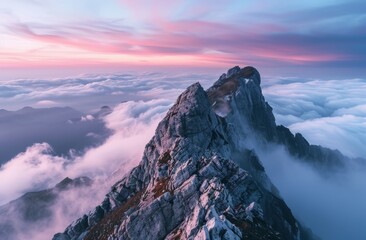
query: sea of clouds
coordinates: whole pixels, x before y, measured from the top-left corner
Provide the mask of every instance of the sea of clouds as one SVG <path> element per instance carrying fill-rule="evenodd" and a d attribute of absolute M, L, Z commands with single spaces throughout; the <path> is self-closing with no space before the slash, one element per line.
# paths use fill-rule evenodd
<path fill-rule="evenodd" d="M 16 109 L 26 106 L 40 107 L 69 106 L 85 112 L 97 109 L 104 105 L 113 106 L 113 112 L 104 119 L 106 126 L 114 132 L 102 145 L 86 150 L 83 155 L 65 157 L 52 155 L 52 147 L 47 143 L 35 143 L 0 168 L 0 202 L 4 203 L 20 196 L 25 192 L 52 187 L 65 177 L 89 176 L 95 179 L 105 179 L 117 170 L 120 176 L 139 163 L 145 145 L 153 135 L 157 125 L 176 98 L 187 86 L 199 80 L 206 89 L 218 78 L 210 75 L 168 75 L 160 73 L 144 73 L 139 74 L 89 75 L 72 78 L 45 80 L 21 80 L 0 82 L 2 108 Z M 273 77 L 262 80 L 262 88 L 265 98 L 273 108 L 277 123 L 288 127 L 294 132 L 300 132 L 313 144 L 318 144 L 334 149 L 338 149 L 350 157 L 366 157 L 366 131 L 366 99 L 363 95 L 366 90 L 366 81 L 362 79 L 352 79 L 330 80 Z M 360 225 L 362 216 L 358 212 L 366 212 L 366 208 L 363 203 L 366 197 L 362 190 L 366 180 L 366 174 L 358 171 L 339 173 L 330 178 L 323 178 L 310 167 L 294 161 L 281 150 L 275 149 L 270 158 L 266 152 L 258 152 L 270 177 L 297 217 L 324 239 L 342 239 L 347 236 L 357 240 L 366 235 Z M 62 230 L 75 218 L 75 214 L 80 215 L 102 200 L 102 196 L 108 191 L 108 183 L 98 191 L 103 193 L 97 201 L 89 201 L 90 195 L 85 194 L 83 198 L 77 195 L 83 205 L 81 209 L 55 222 L 49 234 Z"/>
<path fill-rule="evenodd" d="M 112 74 L 91 74 L 74 77 L 55 79 L 25 79 L 4 81 L 0 81 L 0 99 L 1 103 L 0 107 L 9 110 L 17 110 L 25 106 L 40 107 L 70 106 L 80 111 L 86 112 L 96 110 L 105 105 L 114 106 L 119 103 L 124 101 L 139 100 L 149 100 L 158 98 L 171 99 L 175 99 L 179 93 L 192 83 L 199 81 L 206 87 L 216 76 L 200 74 L 166 74 L 160 73 L 148 72 L 146 73 Z"/>
<path fill-rule="evenodd" d="M 16 228 L 16 239 L 51 239 L 53 234 L 63 231 L 71 222 L 92 209 L 101 202 L 113 183 L 119 179 L 140 161 L 145 145 L 154 134 L 155 128 L 171 104 L 170 100 L 159 99 L 147 101 L 132 101 L 119 104 L 114 108 L 113 112 L 105 117 L 106 126 L 114 132 L 103 144 L 97 147 L 88 149 L 83 155 L 66 157 L 53 155 L 52 147 L 47 143 L 36 143 L 0 167 L 0 203 L 5 203 L 20 196 L 24 193 L 53 187 L 65 177 L 75 178 L 81 176 L 88 176 L 94 180 L 92 187 L 76 189 L 72 189 L 60 195 L 61 198 L 56 201 L 51 209 L 51 218 L 44 221 L 35 222 L 31 225 L 16 214 L 0 217 L 0 222 L 13 223 Z"/>
<path fill-rule="evenodd" d="M 75 219 L 81 216 L 101 202 L 113 183 L 118 180 L 133 167 L 140 162 L 145 145 L 152 137 L 158 123 L 175 100 L 176 96 L 189 85 L 197 81 L 206 82 L 208 77 L 201 75 L 176 75 L 171 77 L 156 73 L 148 73 L 139 75 L 128 75 L 86 76 L 79 78 L 74 78 L 47 80 L 20 80 L 2 83 L 2 89 L 14 89 L 11 93 L 1 95 L 4 108 L 20 108 L 24 105 L 35 107 L 71 106 L 84 111 L 94 111 L 104 105 L 110 105 L 113 109 L 112 113 L 104 117 L 105 127 L 113 132 L 102 144 L 86 149 L 83 154 L 73 155 L 71 150 L 69 155 L 56 155 L 48 142 L 41 142 L 32 144 L 0 167 L 0 205 L 15 199 L 28 192 L 51 188 L 66 177 L 75 178 L 81 176 L 87 176 L 95 180 L 94 184 L 91 188 L 71 190 L 61 196 L 52 209 L 52 217 L 45 226 L 44 221 L 35 223 L 31 226 L 17 215 L 0 218 L 0 222 L 14 223 L 16 227 L 16 239 L 50 239 L 56 232 L 60 232 Z"/>
<path fill-rule="evenodd" d="M 97 175 L 108 175 L 120 165 L 128 162 L 138 151 L 140 157 L 144 146 L 153 135 L 156 125 L 177 97 L 187 86 L 198 81 L 207 85 L 212 77 L 205 75 L 167 75 L 159 73 L 142 73 L 140 74 L 88 75 L 77 77 L 60 79 L 42 80 L 29 79 L 0 82 L 0 93 L 1 107 L 6 109 L 21 108 L 25 106 L 38 107 L 70 106 L 78 110 L 82 110 L 86 113 L 98 110 L 101 106 L 108 105 L 112 107 L 113 112 L 104 118 L 105 127 L 113 132 L 102 145 L 95 148 L 89 148 L 83 154 L 76 156 L 56 156 L 51 145 L 46 142 L 37 142 L 31 144 L 16 156 L 0 167 L 0 205 L 26 192 L 51 187 L 65 177 L 76 177 L 82 175 L 93 177 Z M 8 181 L 17 181 L 12 187 L 7 186 Z M 23 179 L 18 176 L 18 172 L 26 172 Z M 8 151 L 5 149 L 0 147 L 1 151 Z M 137 158 L 133 165 L 140 160 Z M 79 141 L 84 141 L 81 137 Z M 6 138 L 12 137 L 7 135 Z"/>
<path fill-rule="evenodd" d="M 350 157 L 357 157 L 366 158 L 366 100 L 365 96 L 366 88 L 366 79 L 342 79 L 334 80 L 287 78 L 273 78 L 263 81 L 262 91 L 273 109 L 277 124 L 281 124 L 290 128 L 293 133 L 300 132 L 310 143 L 327 147 L 333 149 L 338 149 L 344 154 Z M 294 160 L 279 148 L 273 148 L 270 154 L 258 151 L 270 178 L 279 189 L 286 202 L 292 210 L 296 217 L 324 240 L 358 239 L 360 240 L 366 238 L 366 230 L 363 226 L 363 215 L 366 211 L 366 194 L 364 190 L 366 185 L 366 176 L 365 167 L 356 165 L 350 170 L 337 173 L 328 178 L 321 176 L 309 166 Z"/>
<path fill-rule="evenodd" d="M 281 124 L 291 129 L 292 132 L 299 132 L 303 134 L 307 140 L 313 144 L 321 145 L 333 149 L 339 149 L 344 154 L 351 157 L 366 157 L 366 150 L 364 146 L 366 145 L 366 79 L 348 79 L 332 80 L 310 79 L 288 78 L 273 78 L 263 82 L 263 92 L 267 100 L 273 108 L 277 124 Z"/>

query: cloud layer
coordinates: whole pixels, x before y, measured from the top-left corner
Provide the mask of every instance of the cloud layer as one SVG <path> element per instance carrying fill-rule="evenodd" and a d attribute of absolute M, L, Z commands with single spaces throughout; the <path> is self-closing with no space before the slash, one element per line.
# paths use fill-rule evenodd
<path fill-rule="evenodd" d="M 115 107 L 114 111 L 105 118 L 107 126 L 115 132 L 107 139 L 105 143 L 95 148 L 88 150 L 84 155 L 67 158 L 54 156 L 50 145 L 46 143 L 37 143 L 30 147 L 24 152 L 19 154 L 0 168 L 0 205 L 18 197 L 22 194 L 26 192 L 48 188 L 53 186 L 67 176 L 73 178 L 81 176 L 88 176 L 94 179 L 107 177 L 117 170 L 124 173 L 133 167 L 140 161 L 145 144 L 149 141 L 153 134 L 158 122 L 167 110 L 172 101 L 164 100 L 153 100 L 146 102 L 143 101 L 122 103 Z M 9 186 L 9 182 L 14 183 Z"/>
<path fill-rule="evenodd" d="M 310 166 L 296 160 L 291 157 L 281 148 L 277 146 L 273 146 L 265 151 L 261 150 L 257 151 L 261 160 L 264 164 L 267 173 L 274 184 L 280 191 L 281 195 L 290 208 L 297 219 L 307 227 L 310 227 L 313 232 L 324 240 L 363 239 L 366 235 L 366 231 L 364 227 L 363 214 L 366 210 L 365 202 L 366 200 L 366 195 L 363 189 L 366 183 L 366 179 L 365 168 L 359 166 L 351 171 L 334 174 L 331 177 L 325 178 L 320 175 Z"/>
<path fill-rule="evenodd" d="M 324 146 L 334 149 L 338 149 L 348 156 L 365 158 L 366 154 L 366 115 L 364 109 L 366 102 L 364 95 L 366 88 L 366 81 L 361 79 L 324 80 L 318 79 L 281 78 L 269 78 L 262 81 L 264 95 L 272 107 L 278 124 L 282 124 L 290 128 L 293 133 L 299 132 L 305 136 L 310 143 Z M 362 189 L 366 182 L 366 177 L 364 165 L 354 165 L 350 163 L 351 167 L 349 171 L 338 173 L 328 178 L 322 177 L 309 167 L 299 161 L 295 161 L 279 148 L 273 148 L 271 152 L 258 151 L 268 174 L 277 187 L 297 218 L 323 239 L 330 239 L 339 240 L 348 238 L 355 239 L 362 239 L 366 236 L 366 232 L 362 226 L 363 220 L 362 213 L 366 211 L 365 205 L 366 195 Z"/>
<path fill-rule="evenodd" d="M 19 80 L 0 85 L 5 89 L 11 89 L 1 97 L 8 105 L 12 100 L 21 106 L 23 99 L 35 104 L 40 102 L 64 104 L 78 99 L 80 106 L 85 109 L 98 108 L 106 102 L 115 103 L 125 100 L 136 100 L 118 104 L 112 113 L 105 118 L 106 125 L 115 132 L 103 145 L 89 150 L 82 156 L 75 156 L 68 159 L 53 156 L 50 147 L 47 143 L 36 144 L 29 148 L 0 169 L 1 202 L 5 202 L 27 191 L 52 186 L 66 176 L 75 177 L 86 175 L 99 179 L 103 179 L 118 168 L 118 174 L 123 174 L 140 161 L 143 148 L 153 134 L 158 121 L 162 118 L 170 105 L 182 90 L 195 81 L 202 81 L 206 87 L 213 82 L 214 77 L 207 75 L 175 75 L 171 77 L 157 73 L 140 74 L 83 76 L 78 78 L 57 79 L 52 81 L 36 80 Z M 365 156 L 365 117 L 365 79 L 330 80 L 289 78 L 270 78 L 262 81 L 264 95 L 272 106 L 278 123 L 290 127 L 293 132 L 299 131 L 312 143 L 319 144 L 333 148 L 338 148 L 349 156 Z M 298 218 L 325 239 L 344 239 L 347 235 L 354 239 L 361 239 L 365 234 L 362 227 L 362 214 L 366 197 L 361 190 L 366 181 L 364 172 L 353 169 L 349 172 L 336 175 L 329 179 L 322 178 L 310 168 L 294 161 L 280 148 L 274 148 L 270 155 L 264 151 L 258 152 L 271 178 Z M 59 232 L 74 218 L 72 214 L 56 223 L 53 228 Z M 96 202 L 83 202 L 91 196 L 79 197 L 84 206 L 94 206 Z M 5 184 L 9 178 L 18 183 L 10 188 Z M 19 176 L 18 171 L 29 173 Z M 52 173 L 45 169 L 53 169 Z M 74 198 L 65 201 L 72 202 Z"/>
<path fill-rule="evenodd" d="M 178 94 L 191 84 L 195 82 L 200 81 L 204 86 L 208 86 L 217 77 L 209 74 L 173 74 L 149 72 L 145 73 L 111 74 L 80 75 L 76 77 L 53 79 L 28 79 L 0 82 L 0 99 L 2 103 L 1 108 L 16 110 L 26 106 L 39 107 L 70 106 L 76 109 L 86 112 L 97 110 L 102 106 L 107 105 L 114 106 L 122 101 L 139 100 L 149 100 L 163 96 L 167 99 L 174 101 Z"/>
<path fill-rule="evenodd" d="M 311 143 L 325 146 L 334 149 L 339 149 L 345 154 L 351 157 L 366 157 L 366 151 L 364 147 L 366 144 L 366 114 L 365 110 L 366 102 L 364 95 L 366 91 L 366 81 L 362 79 L 322 80 L 290 78 L 278 78 L 276 79 L 266 79 L 264 82 L 263 91 L 266 98 L 274 110 L 277 124 L 282 124 L 290 128 L 294 133 L 299 132 L 305 136 Z"/>
<path fill-rule="evenodd" d="M 16 239 L 22 239 L 26 238 L 43 240 L 51 239 L 54 234 L 62 231 L 74 220 L 91 210 L 96 205 L 100 203 L 110 187 L 126 173 L 140 162 L 145 145 L 151 138 L 159 121 L 160 121 L 173 101 L 169 100 L 156 99 L 148 101 L 133 101 L 122 103 L 116 106 L 111 114 L 104 117 L 106 126 L 114 132 L 102 145 L 89 149 L 81 156 L 72 156 L 68 158 L 55 156 L 50 145 L 46 143 L 37 143 L 30 147 L 24 152 L 19 154 L 0 168 L 0 205 L 18 197 L 27 192 L 41 190 L 52 187 L 66 177 L 75 178 L 81 176 L 87 176 L 94 179 L 93 187 L 73 189 L 59 195 L 50 209 L 49 218 L 34 223 L 29 227 L 30 222 L 22 221 L 23 217 L 16 214 L 7 216 L 6 222 L 15 228 Z M 1 224 L 4 219 L 0 219 Z"/>

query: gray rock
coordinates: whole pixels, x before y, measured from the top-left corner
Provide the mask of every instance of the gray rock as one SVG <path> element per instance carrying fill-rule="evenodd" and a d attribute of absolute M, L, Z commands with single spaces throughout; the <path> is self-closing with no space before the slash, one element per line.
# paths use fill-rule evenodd
<path fill-rule="evenodd" d="M 300 239 L 300 231 L 298 223 L 285 203 L 279 196 L 278 192 L 267 176 L 260 161 L 246 143 L 246 139 L 251 136 L 260 136 L 267 141 L 274 141 L 278 134 L 271 108 L 265 101 L 260 88 L 260 76 L 257 70 L 252 67 L 243 68 L 235 67 L 222 76 L 206 93 L 198 82 L 191 86 L 179 96 L 175 104 L 159 124 L 154 136 L 146 146 L 142 160 L 139 165 L 114 185 L 101 206 L 67 228 L 64 233 L 55 235 L 54 239 L 73 238 L 80 236 L 84 239 L 284 239 Z"/>

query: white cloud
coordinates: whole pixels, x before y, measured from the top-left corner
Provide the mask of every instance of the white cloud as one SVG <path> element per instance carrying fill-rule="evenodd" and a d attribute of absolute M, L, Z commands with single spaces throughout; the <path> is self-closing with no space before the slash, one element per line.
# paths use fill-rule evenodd
<path fill-rule="evenodd" d="M 0 98 L 3 108 L 13 110 L 19 109 L 25 106 L 39 107 L 60 106 L 70 106 L 78 110 L 87 112 L 98 108 L 104 105 L 109 105 L 114 106 L 122 101 L 139 100 L 149 100 L 163 97 L 174 101 L 178 94 L 191 84 L 198 81 L 208 86 L 216 77 L 211 75 L 189 74 L 177 74 L 151 73 L 135 73 L 133 74 L 116 74 L 94 75 L 82 75 L 78 77 L 73 77 L 47 80 L 29 79 L 6 81 L 0 81 Z"/>
<path fill-rule="evenodd" d="M 277 123 L 289 127 L 293 133 L 298 132 L 302 133 L 310 143 L 324 146 L 334 149 L 338 149 L 348 156 L 366 158 L 366 100 L 365 96 L 366 88 L 366 81 L 361 79 L 327 80 L 318 80 L 289 78 L 265 79 L 263 90 L 266 99 L 273 108 Z M 282 150 L 278 148 L 269 152 L 258 151 L 270 178 L 279 189 L 286 202 L 298 219 L 302 221 L 323 239 L 363 239 L 366 235 L 366 229 L 362 226 L 364 217 L 366 196 L 363 189 L 366 183 L 365 167 L 350 162 L 351 167 L 347 171 L 341 172 L 325 178 L 316 173 L 311 167 L 292 159 Z"/>
<path fill-rule="evenodd" d="M 30 147 L 24 152 L 19 154 L 0 168 L 0 204 L 15 198 L 31 189 L 52 187 L 55 183 L 55 179 L 62 179 L 64 172 L 64 165 L 68 160 L 52 155 L 52 148 L 46 143 L 37 143 Z"/>
<path fill-rule="evenodd" d="M 57 102 L 50 100 L 40 100 L 42 101 L 38 101 L 35 105 L 39 107 L 52 107 L 57 105 Z"/>
<path fill-rule="evenodd" d="M 126 172 L 138 163 L 141 159 L 144 147 L 153 135 L 158 122 L 160 121 L 172 102 L 168 100 L 153 100 L 149 101 L 143 101 L 122 103 L 115 107 L 113 112 L 105 117 L 106 125 L 115 132 L 100 146 L 87 150 L 85 154 L 81 156 L 75 156 L 70 159 L 53 155 L 51 146 L 46 143 L 39 144 L 35 144 L 2 166 L 0 170 L 0 203 L 4 203 L 19 196 L 24 193 L 29 191 L 51 187 L 67 176 L 72 178 L 82 176 L 87 176 L 95 178 L 104 177 L 121 168 L 122 172 Z"/>
<path fill-rule="evenodd" d="M 95 119 L 92 115 L 88 114 L 89 115 L 83 116 L 81 118 L 82 123 L 83 122 L 87 121 L 91 121 Z"/>
<path fill-rule="evenodd" d="M 106 125 L 115 132 L 104 144 L 96 148 L 93 148 L 86 152 L 83 156 L 76 159 L 77 164 L 74 164 L 70 169 L 70 176 L 75 177 L 87 174 L 88 176 L 108 174 L 120 168 L 126 169 L 130 169 L 140 162 L 144 148 L 147 143 L 153 135 L 158 122 L 162 119 L 172 101 L 162 100 L 152 100 L 147 102 L 142 101 L 136 102 L 127 102 L 118 105 L 111 114 L 106 116 Z"/>
<path fill-rule="evenodd" d="M 148 101 L 132 101 L 118 104 L 112 113 L 105 118 L 106 125 L 115 132 L 101 146 L 90 149 L 83 155 L 68 159 L 52 156 L 48 144 L 36 144 L 0 169 L 0 201 L 4 202 L 13 198 L 24 192 L 34 189 L 53 185 L 66 176 L 75 177 L 86 175 L 101 179 L 117 169 L 122 169 L 120 173 L 125 173 L 139 162 L 145 145 L 153 135 L 156 126 L 180 91 L 191 83 L 204 78 L 204 84 L 208 85 L 206 79 L 212 83 L 215 78 L 204 76 L 176 76 L 172 79 L 159 74 L 97 76 L 86 78 L 49 81 L 43 82 L 26 80 L 23 89 L 20 81 L 12 83 L 12 96 L 1 96 L 2 100 L 9 101 L 24 98 L 32 101 L 44 99 L 64 103 L 75 101 L 75 99 L 92 98 L 94 104 L 105 105 L 100 100 L 114 96 L 113 101 L 117 102 L 128 99 L 156 99 Z M 271 82 L 263 80 L 263 91 L 267 100 L 272 105 L 278 123 L 288 126 L 294 132 L 300 132 L 312 143 L 339 149 L 351 156 L 365 156 L 366 125 L 365 127 L 366 86 L 365 81 L 360 79 L 321 81 L 317 80 L 285 79 L 275 79 Z M 346 236 L 356 239 L 361 239 L 361 235 L 366 233 L 362 230 L 363 217 L 361 213 L 366 211 L 364 204 L 366 196 L 361 190 L 366 182 L 366 174 L 356 170 L 326 179 L 321 177 L 310 168 L 290 159 L 279 147 L 269 154 L 259 152 L 270 177 L 279 189 L 294 213 L 317 233 L 326 239 L 341 239 Z M 67 199 L 63 199 L 54 208 L 59 214 L 66 204 L 77 202 L 83 204 L 68 213 L 57 215 L 59 220 L 55 221 L 50 231 L 40 235 L 47 236 L 61 230 L 79 215 L 100 202 L 109 182 L 99 191 L 75 192 Z M 10 187 L 4 186 L 11 181 L 18 182 Z M 55 100 L 49 97 L 53 94 L 57 95 Z M 46 167 L 54 170 L 45 172 Z M 92 102 L 82 102 L 86 106 Z M 50 88 L 58 88 L 57 92 Z"/>
<path fill-rule="evenodd" d="M 362 117 L 351 115 L 341 115 L 343 116 L 327 117 L 312 119 L 290 125 L 291 130 L 293 131 L 302 133 L 311 143 L 335 149 L 339 149 L 345 154 L 351 157 L 365 157 L 366 149 L 365 151 L 366 141 L 366 117 Z"/>
<path fill-rule="evenodd" d="M 47 143 L 35 144 L 24 152 L 20 154 L 0 168 L 0 203 L 4 203 L 18 197 L 26 192 L 52 187 L 66 176 L 73 178 L 81 176 L 89 176 L 96 181 L 91 188 L 70 190 L 66 193 L 62 194 L 52 206 L 51 210 L 53 217 L 46 222 L 35 222 L 31 227 L 18 216 L 7 216 L 7 222 L 12 224 L 16 229 L 16 239 L 38 239 L 42 240 L 51 239 L 54 234 L 62 231 L 74 220 L 91 210 L 100 203 L 112 184 L 140 162 L 145 145 L 152 137 L 158 122 L 162 119 L 172 102 L 168 100 L 153 100 L 149 101 L 128 102 L 117 105 L 111 114 L 105 117 L 106 125 L 115 132 L 101 146 L 89 149 L 83 156 L 75 156 L 70 159 L 59 157 L 52 155 L 52 149 Z"/>
<path fill-rule="evenodd" d="M 322 145 L 334 149 L 338 149 L 348 156 L 355 157 L 362 157 L 366 156 L 366 149 L 362 146 L 366 146 L 366 98 L 364 97 L 366 90 L 366 81 L 362 79 L 324 80 L 320 80 L 284 79 L 279 78 L 266 80 L 263 88 L 263 92 L 267 100 L 273 108 L 277 124 L 282 124 L 290 128 L 292 132 L 301 132 L 311 143 Z"/>

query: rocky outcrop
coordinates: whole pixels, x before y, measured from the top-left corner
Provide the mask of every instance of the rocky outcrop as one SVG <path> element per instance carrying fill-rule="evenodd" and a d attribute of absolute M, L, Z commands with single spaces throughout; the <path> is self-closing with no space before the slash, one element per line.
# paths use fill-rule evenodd
<path fill-rule="evenodd" d="M 313 165 L 322 172 L 327 171 L 335 171 L 346 168 L 346 162 L 351 162 L 351 159 L 343 155 L 337 150 L 333 150 L 321 146 L 313 145 L 309 144 L 307 140 L 299 133 L 293 135 L 289 129 L 281 125 L 277 127 L 277 136 L 276 141 L 286 146 L 290 154 Z"/>
<path fill-rule="evenodd" d="M 242 69 L 235 67 L 230 69 L 226 75 L 222 75 L 219 80 L 214 83 L 207 91 L 208 96 L 214 110 L 218 115 L 226 118 L 228 122 L 236 123 L 236 128 L 240 128 L 246 127 L 246 129 L 242 129 L 241 134 L 256 131 L 261 133 L 268 140 L 274 140 L 276 133 L 276 128 L 275 119 L 272 112 L 272 109 L 263 97 L 260 85 L 260 74 L 254 67 L 246 67 Z"/>
<path fill-rule="evenodd" d="M 270 106 L 265 101 L 260 88 L 260 76 L 257 70 L 251 67 L 242 68 L 235 67 L 222 76 L 206 93 L 198 82 L 191 86 L 179 96 L 175 104 L 159 124 L 153 138 L 146 146 L 141 163 L 113 186 L 102 203 L 91 212 L 72 223 L 65 231 L 54 236 L 54 240 L 69 239 L 290 239 L 300 239 L 300 231 L 301 227 L 266 174 L 260 161 L 246 141 L 254 136 L 263 136 L 264 141 L 278 141 L 279 135 Z"/>
<path fill-rule="evenodd" d="M 292 134 L 290 130 L 282 125 L 277 126 L 271 107 L 265 100 L 261 90 L 260 83 L 261 81 L 259 72 L 254 67 L 246 67 L 242 69 L 238 67 L 234 67 L 220 77 L 207 91 L 211 103 L 214 111 L 220 116 L 224 117 L 233 127 L 232 135 L 238 135 L 233 138 L 241 142 L 246 139 L 250 138 L 254 138 L 267 144 L 269 142 L 284 145 L 291 155 L 316 167 L 316 169 L 323 171 L 342 169 L 345 167 L 345 163 L 351 161 L 338 151 L 310 144 L 300 133 Z"/>

